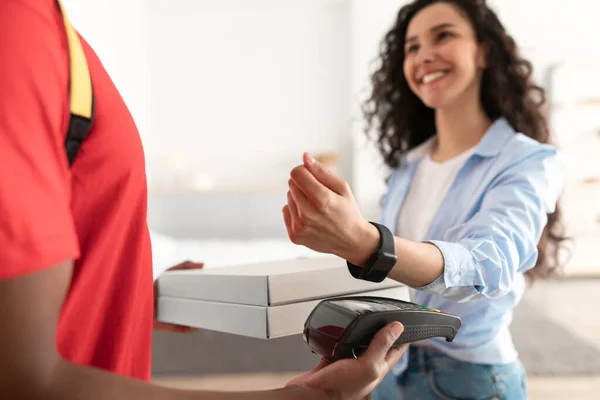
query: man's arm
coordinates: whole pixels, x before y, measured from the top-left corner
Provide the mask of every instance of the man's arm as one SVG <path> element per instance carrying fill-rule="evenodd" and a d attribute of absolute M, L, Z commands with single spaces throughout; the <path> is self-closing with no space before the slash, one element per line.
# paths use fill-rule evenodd
<path fill-rule="evenodd" d="M 332 364 L 322 362 L 313 370 L 296 378 L 284 388 L 266 391 L 244 392 L 217 392 L 181 390 L 163 387 L 120 376 L 95 368 L 71 363 L 58 354 L 55 340 L 60 311 L 71 279 L 72 265 L 70 261 L 37 272 L 16 278 L 0 280 L 0 319 L 2 326 L 0 333 L 0 390 L 4 398 L 15 400 L 126 400 L 135 399 L 158 400 L 321 400 L 342 398 L 351 400 L 363 399 L 383 378 L 399 360 L 406 347 L 391 348 L 403 330 L 401 324 L 393 323 L 381 329 L 375 336 L 366 352 L 360 358 L 339 361 Z"/>
<path fill-rule="evenodd" d="M 3 324 L 0 332 L 0 386 L 3 397 L 16 400 L 119 400 L 140 399 L 155 400 L 266 399 L 326 399 L 324 391 L 297 387 L 264 392 L 240 393 L 197 392 L 166 388 L 123 377 L 95 368 L 77 365 L 66 360 L 58 354 L 56 344 L 56 330 L 62 305 L 71 280 L 72 262 L 65 262 L 58 265 L 14 279 L 0 280 L 0 320 Z"/>

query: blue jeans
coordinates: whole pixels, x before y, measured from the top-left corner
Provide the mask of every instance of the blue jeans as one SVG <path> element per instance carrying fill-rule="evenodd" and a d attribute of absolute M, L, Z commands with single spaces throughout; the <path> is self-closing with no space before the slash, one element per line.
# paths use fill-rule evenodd
<path fill-rule="evenodd" d="M 526 376 L 523 366 L 519 361 L 508 364 L 499 364 L 493 365 L 477 364 L 456 360 L 431 348 L 410 346 L 408 368 L 403 374 L 397 377 L 390 372 L 372 393 L 370 399 L 375 400 L 485 400 L 527 400 Z"/>

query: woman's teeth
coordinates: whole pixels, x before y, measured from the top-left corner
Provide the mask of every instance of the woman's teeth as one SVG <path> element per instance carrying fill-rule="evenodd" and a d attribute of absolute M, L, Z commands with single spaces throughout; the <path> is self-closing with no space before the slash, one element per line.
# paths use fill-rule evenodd
<path fill-rule="evenodd" d="M 426 84 L 439 79 L 446 75 L 446 72 L 444 71 L 441 71 L 437 72 L 428 74 L 423 77 L 422 82 L 424 84 Z"/>

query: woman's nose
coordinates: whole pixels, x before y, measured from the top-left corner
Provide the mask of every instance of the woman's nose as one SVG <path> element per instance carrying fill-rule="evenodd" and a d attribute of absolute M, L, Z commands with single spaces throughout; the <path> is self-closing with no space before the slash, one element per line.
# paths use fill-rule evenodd
<path fill-rule="evenodd" d="M 422 46 L 420 50 L 417 55 L 417 64 L 428 64 L 432 63 L 435 59 L 435 53 L 433 49 L 428 46 Z"/>

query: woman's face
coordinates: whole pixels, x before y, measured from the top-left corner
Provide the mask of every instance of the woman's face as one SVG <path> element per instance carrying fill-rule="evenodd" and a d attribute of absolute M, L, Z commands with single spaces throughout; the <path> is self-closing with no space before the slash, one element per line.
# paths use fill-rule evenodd
<path fill-rule="evenodd" d="M 486 67 L 484 50 L 478 42 L 472 25 L 456 6 L 443 2 L 438 2 L 424 8 L 413 17 L 407 28 L 404 52 L 405 52 L 404 73 L 409 86 L 427 107 L 437 109 L 470 101 L 479 101 L 480 86 L 482 71 Z"/>

